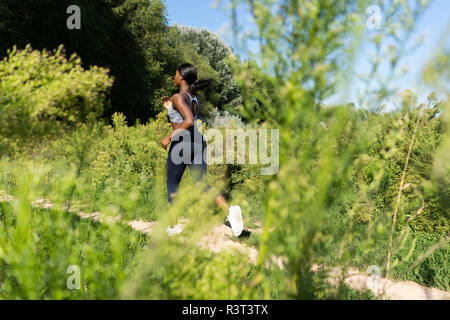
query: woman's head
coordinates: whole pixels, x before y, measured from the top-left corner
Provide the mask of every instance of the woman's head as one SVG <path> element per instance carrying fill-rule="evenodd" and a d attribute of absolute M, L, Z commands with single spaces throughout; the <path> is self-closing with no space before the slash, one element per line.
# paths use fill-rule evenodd
<path fill-rule="evenodd" d="M 177 69 L 174 79 L 174 85 L 179 86 L 184 80 L 190 87 L 192 92 L 197 92 L 195 91 L 201 90 L 209 86 L 213 81 L 213 79 L 202 79 L 197 82 L 197 70 L 194 65 L 187 63 L 182 63 Z"/>
<path fill-rule="evenodd" d="M 180 65 L 177 69 L 178 74 L 182 77 L 182 79 L 188 83 L 190 85 L 194 84 L 197 80 L 197 70 L 194 65 L 187 63 L 183 63 L 185 64 Z"/>

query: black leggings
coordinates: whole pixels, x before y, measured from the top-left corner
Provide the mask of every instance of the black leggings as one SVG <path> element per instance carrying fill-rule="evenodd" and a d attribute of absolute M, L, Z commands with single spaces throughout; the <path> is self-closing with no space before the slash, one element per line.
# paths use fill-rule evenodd
<path fill-rule="evenodd" d="M 168 202 L 173 203 L 173 195 L 178 191 L 179 185 L 187 165 L 189 166 L 194 182 L 203 181 L 206 186 L 205 191 L 209 190 L 211 187 L 206 184 L 206 173 L 207 169 L 206 158 L 206 150 L 207 144 L 203 137 L 201 138 L 202 143 L 194 143 L 192 139 L 185 139 L 188 141 L 183 141 L 183 136 L 179 136 L 176 141 L 172 141 L 169 150 L 166 167 L 166 181 L 168 193 Z"/>

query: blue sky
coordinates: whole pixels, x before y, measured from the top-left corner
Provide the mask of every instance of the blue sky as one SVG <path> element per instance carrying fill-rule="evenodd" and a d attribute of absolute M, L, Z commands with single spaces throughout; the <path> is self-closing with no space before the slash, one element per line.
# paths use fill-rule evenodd
<path fill-rule="evenodd" d="M 170 0 L 164 0 L 167 9 L 169 24 L 175 23 L 188 26 L 205 27 L 217 33 L 223 25 L 227 22 L 227 18 L 223 12 L 219 9 L 215 9 L 212 5 L 214 1 L 212 0 L 196 0 L 192 1 Z"/>
<path fill-rule="evenodd" d="M 410 70 L 407 75 L 398 81 L 392 83 L 401 89 L 405 89 L 409 88 L 419 92 L 421 88 L 420 77 L 422 67 L 431 57 L 445 29 L 450 23 L 450 0 L 432 0 L 431 5 L 419 22 L 416 27 L 416 33 L 413 38 L 423 33 L 428 34 L 428 39 L 421 48 L 417 50 L 404 61 Z M 230 20 L 224 12 L 224 8 L 213 8 L 214 0 L 196 0 L 192 1 L 170 0 L 165 0 L 167 11 L 169 24 L 176 23 L 182 25 L 198 27 L 205 27 L 212 31 L 217 33 L 233 48 L 232 38 L 230 32 Z M 363 70 L 365 65 L 367 65 L 367 52 L 362 52 L 359 57 L 356 67 L 357 71 Z M 248 23 L 249 16 L 243 9 L 238 12 L 240 22 Z M 350 98 L 353 102 L 356 98 L 356 90 L 353 90 Z M 255 30 L 249 23 L 245 26 L 251 30 Z M 422 99 L 427 95 L 424 93 L 419 97 Z M 255 48 L 254 44 L 250 44 L 250 47 Z M 358 82 L 354 86 L 359 87 Z"/>
<path fill-rule="evenodd" d="M 190 2 L 178 0 L 163 0 L 167 7 L 168 19 L 169 25 L 175 24 L 197 27 L 205 27 L 216 33 L 232 47 L 236 51 L 237 48 L 233 47 L 230 24 L 232 22 L 224 11 L 226 11 L 223 5 L 218 8 L 213 8 L 214 0 L 195 0 Z M 240 8 L 239 13 L 239 18 L 240 22 L 247 22 L 249 18 L 249 14 L 244 10 Z M 249 23 L 245 26 L 253 30 L 257 29 Z M 256 49 L 256 44 L 252 47 Z"/>

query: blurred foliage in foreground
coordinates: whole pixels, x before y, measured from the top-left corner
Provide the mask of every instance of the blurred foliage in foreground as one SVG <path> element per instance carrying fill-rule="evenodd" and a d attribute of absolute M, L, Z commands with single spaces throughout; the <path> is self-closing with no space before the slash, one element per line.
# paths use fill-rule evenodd
<path fill-rule="evenodd" d="M 28 46 L 23 50 L 19 50 L 15 47 L 8 52 L 8 56 L 0 62 L 0 135 L 4 137 L 15 138 L 19 141 L 37 137 L 44 138 L 54 135 L 58 135 L 67 130 L 71 130 L 81 123 L 97 118 L 101 115 L 107 102 L 106 95 L 114 81 L 107 75 L 107 70 L 95 66 L 85 71 L 81 66 L 81 61 L 75 54 L 66 60 L 64 49 L 61 45 L 54 53 L 34 51 Z"/>
<path fill-rule="evenodd" d="M 261 46 L 261 67 L 251 61 L 229 60 L 235 80 L 225 79 L 227 84 L 238 83 L 243 99 L 239 109 L 247 121 L 240 119 L 236 114 L 213 112 L 204 124 L 208 128 L 280 128 L 280 171 L 274 176 L 261 176 L 257 165 L 210 165 L 207 181 L 229 197 L 231 204 L 241 204 L 248 227 L 263 226 L 263 232 L 256 242 L 260 253 L 256 264 L 250 263 L 247 256 L 235 251 L 216 254 L 199 245 L 206 231 L 223 222 L 224 214 L 214 206 L 214 192 L 200 193 L 188 175 L 184 178 L 173 206 L 168 207 L 164 182 L 165 151 L 159 145 L 160 139 L 170 130 L 165 111 L 146 124 L 127 125 L 127 118 L 121 113 L 113 114 L 110 126 L 94 119 L 106 102 L 102 93 L 112 83 L 102 69 L 82 70 L 76 57 L 64 61 L 58 51 L 53 55 L 38 51 L 13 51 L 10 59 L 2 61 L 0 71 L 7 75 L 0 88 L 4 95 L 0 100 L 1 120 L 10 118 L 29 123 L 26 128 L 42 139 L 23 136 L 17 141 L 18 130 L 1 130 L 0 196 L 12 195 L 14 200 L 0 202 L 0 298 L 253 299 L 369 299 L 372 295 L 348 290 L 343 283 L 333 286 L 325 279 L 325 271 L 334 266 L 357 267 L 364 272 L 369 265 L 378 265 L 385 276 L 390 261 L 390 276 L 449 290 L 449 172 L 448 147 L 450 139 L 448 94 L 442 102 L 431 91 L 426 102 L 419 101 L 413 91 L 402 92 L 400 109 L 387 113 L 378 112 L 380 99 L 373 98 L 373 108 L 357 109 L 351 104 L 327 106 L 320 102 L 343 86 L 340 76 L 350 64 L 357 41 L 351 41 L 363 27 L 367 1 L 269 1 L 246 1 L 258 27 Z M 149 238 L 117 222 L 101 224 L 75 218 L 71 211 L 100 212 L 103 218 L 119 217 L 125 222 L 131 219 L 157 221 Z M 424 70 L 430 89 L 442 90 L 441 82 L 449 80 L 439 67 L 448 64 L 448 51 L 443 50 L 437 59 Z M 184 231 L 175 238 L 168 238 L 165 231 L 170 219 L 181 216 L 191 219 Z M 66 288 L 67 268 L 72 265 L 80 266 L 82 289 L 73 291 Z M 205 59 L 211 52 L 196 53 L 194 44 L 189 50 L 207 75 L 221 74 Z M 59 115 L 60 121 L 41 122 L 32 117 L 36 106 L 51 115 Z M 10 72 L 17 61 L 39 61 L 16 75 Z M 31 203 L 39 198 L 50 200 L 55 206 L 50 210 L 33 208 Z M 75 93 L 67 87 L 71 72 L 76 72 L 81 81 Z M 238 99 L 225 99 L 208 92 L 209 101 L 226 102 L 231 109 Z M 77 124 L 73 130 L 58 130 L 72 122 Z M 13 89 L 14 79 L 20 79 L 24 85 Z M 42 71 L 30 79 L 26 77 L 36 68 Z M 196 34 L 187 30 L 185 36 L 196 41 Z M 279 269 L 275 257 L 281 258 L 285 268 Z M 325 267 L 318 272 L 311 271 L 315 264 Z M 59 132 L 53 139 L 44 135 L 48 132 Z M 133 9 L 131 0 L 124 9 Z M 83 119 L 87 112 L 95 115 Z"/>

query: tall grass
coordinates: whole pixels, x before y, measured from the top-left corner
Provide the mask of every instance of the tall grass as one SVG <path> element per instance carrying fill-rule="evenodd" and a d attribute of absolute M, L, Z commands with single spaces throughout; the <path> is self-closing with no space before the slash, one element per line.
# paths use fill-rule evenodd
<path fill-rule="evenodd" d="M 278 128 L 280 135 L 280 171 L 271 176 L 260 176 L 260 165 L 210 165 L 207 182 L 216 188 L 207 193 L 186 174 L 173 204 L 168 206 L 165 179 L 166 151 L 160 147 L 160 139 L 171 130 L 164 111 L 145 125 L 138 123 L 130 128 L 122 113 L 113 114 L 111 127 L 93 118 L 52 138 L 17 141 L 13 132 L 1 132 L 0 192 L 14 198 L 0 202 L 0 297 L 7 299 L 122 299 L 371 299 L 373 295 L 349 290 L 341 280 L 334 286 L 327 279 L 327 271 L 338 265 L 344 274 L 348 267 L 357 267 L 364 271 L 371 265 L 378 265 L 384 275 L 397 279 L 407 279 L 448 290 L 448 198 L 448 174 L 445 147 L 449 140 L 448 101 L 441 102 L 431 94 L 427 102 L 420 105 L 412 92 L 404 92 L 401 109 L 387 114 L 356 108 L 351 104 L 325 106 L 322 101 L 337 91 L 343 66 L 351 64 L 356 41 L 346 41 L 359 34 L 366 1 L 283 1 L 275 9 L 273 1 L 246 1 L 257 23 L 261 45 L 261 68 L 249 63 L 232 62 L 244 99 L 241 110 L 247 119 L 237 121 L 218 114 L 204 125 L 221 130 L 238 125 L 254 128 Z M 204 246 L 204 235 L 225 220 L 225 213 L 215 207 L 214 196 L 220 191 L 234 204 L 242 205 L 245 224 L 254 227 L 262 225 L 262 234 L 246 242 L 258 248 L 259 254 L 256 264 L 250 263 L 247 255 L 236 250 L 214 253 Z M 133 231 L 125 223 L 133 218 L 156 222 L 150 236 Z M 68 266 L 80 266 L 81 288 L 73 290 L 68 287 Z M 189 221 L 180 235 L 168 237 L 165 229 L 174 220 Z M 104 223 L 80 219 L 76 213 L 99 213 Z M 268 85 L 259 95 L 251 96 L 256 90 L 248 79 L 249 72 L 259 85 Z M 41 198 L 53 203 L 51 210 L 35 207 L 35 201 Z M 91 100 L 102 105 L 102 92 Z M 108 88 L 109 79 L 102 79 L 103 87 Z M 80 92 L 92 93 L 87 86 Z M 281 269 L 275 258 L 284 262 Z M 106 217 L 120 218 L 116 222 Z"/>

